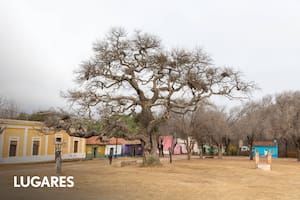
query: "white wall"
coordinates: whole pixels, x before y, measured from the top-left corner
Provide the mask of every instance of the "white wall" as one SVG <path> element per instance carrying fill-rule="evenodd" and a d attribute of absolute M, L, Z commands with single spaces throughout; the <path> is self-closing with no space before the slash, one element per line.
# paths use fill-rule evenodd
<path fill-rule="evenodd" d="M 108 156 L 110 152 L 110 148 L 113 148 L 113 152 L 115 156 L 115 154 L 116 146 L 117 146 L 117 155 L 121 155 L 122 151 L 122 145 L 111 145 L 106 145 L 105 152 L 105 156 Z"/>

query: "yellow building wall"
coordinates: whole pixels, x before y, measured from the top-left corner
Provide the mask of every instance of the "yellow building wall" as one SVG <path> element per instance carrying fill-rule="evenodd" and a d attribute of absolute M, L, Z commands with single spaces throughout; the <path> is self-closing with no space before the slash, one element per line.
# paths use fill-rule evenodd
<path fill-rule="evenodd" d="M 24 139 L 25 129 L 12 128 L 8 128 L 5 130 L 4 141 L 2 157 L 5 158 L 9 157 L 9 142 L 10 144 L 9 138 L 12 137 L 18 137 L 17 150 L 16 156 L 23 156 L 23 147 Z"/>
<path fill-rule="evenodd" d="M 55 136 L 53 132 L 49 132 L 48 137 L 48 155 L 53 155 L 55 150 L 54 150 L 55 148 L 55 144 L 54 146 L 55 142 Z"/>
<path fill-rule="evenodd" d="M 28 129 L 27 149 L 26 156 L 32 156 L 32 151 L 33 139 L 34 137 L 39 138 L 40 138 L 39 155 L 44 156 L 42 155 L 46 155 L 45 152 L 46 139 L 45 134 L 38 131 L 39 130 L 32 129 Z"/>
<path fill-rule="evenodd" d="M 101 155 L 105 155 L 105 146 L 98 146 L 98 154 Z"/>
<path fill-rule="evenodd" d="M 54 132 L 52 131 L 48 131 L 47 134 L 38 131 L 39 126 L 36 123 L 32 125 L 27 121 L 26 123 L 22 124 L 21 123 L 15 124 L 14 123 L 10 124 L 6 123 L 7 124 L 0 124 L 0 126 L 6 126 L 4 134 L 3 141 L 2 151 L 2 158 L 9 158 L 9 150 L 10 142 L 9 138 L 14 137 L 18 138 L 17 150 L 16 157 L 33 157 L 32 152 L 33 138 L 39 138 L 40 143 L 38 156 L 50 156 L 55 154 L 55 136 L 58 135 L 62 136 L 63 146 L 62 155 L 74 154 L 74 141 L 78 140 L 78 149 L 77 153 L 80 154 L 85 153 L 85 138 L 78 138 L 69 136 L 65 131 Z M 25 138 L 26 134 L 26 128 L 27 130 L 27 142 L 24 143 Z M 24 149 L 24 144 L 26 144 L 26 148 Z M 25 155 L 23 151 L 25 149 Z M 46 145 L 48 146 L 46 149 Z"/>
<path fill-rule="evenodd" d="M 70 153 L 74 153 L 74 142 L 77 141 L 78 141 L 78 149 L 77 153 L 84 153 L 85 151 L 85 139 L 81 138 L 74 137 L 70 137 Z"/>

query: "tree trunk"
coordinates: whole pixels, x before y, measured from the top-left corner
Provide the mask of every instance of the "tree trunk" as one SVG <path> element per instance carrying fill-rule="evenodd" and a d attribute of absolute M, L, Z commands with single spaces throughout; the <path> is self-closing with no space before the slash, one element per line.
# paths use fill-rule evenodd
<path fill-rule="evenodd" d="M 187 155 L 187 159 L 190 160 L 191 158 L 192 148 L 193 146 L 190 142 L 188 138 L 186 141 Z"/>
<path fill-rule="evenodd" d="M 204 158 L 205 152 L 205 148 L 203 143 L 201 146 L 201 156 L 203 160 Z"/>
<path fill-rule="evenodd" d="M 222 159 L 222 144 L 218 144 L 218 159 Z"/>
<path fill-rule="evenodd" d="M 157 139 L 155 134 L 153 133 L 151 134 L 150 135 L 150 140 L 151 138 L 150 144 L 145 144 L 143 156 L 143 165 L 148 166 L 160 165 L 161 164 L 160 161 L 159 156 L 157 152 Z"/>
<path fill-rule="evenodd" d="M 190 160 L 191 158 L 191 152 L 189 151 L 187 155 L 187 159 Z"/>
<path fill-rule="evenodd" d="M 191 158 L 191 149 L 188 143 L 187 144 L 186 146 L 187 150 L 187 160 L 190 160 Z"/>
<path fill-rule="evenodd" d="M 174 151 L 177 144 L 177 138 L 175 138 L 174 140 L 173 138 L 172 147 L 172 154 L 174 154 Z"/>
<path fill-rule="evenodd" d="M 285 140 L 285 157 L 288 157 L 288 142 L 289 141 Z"/>
<path fill-rule="evenodd" d="M 225 143 L 224 146 L 225 144 L 225 154 L 228 155 L 229 155 L 228 149 L 230 148 L 228 148 L 231 142 L 232 141 L 228 138 L 226 138 L 224 139 Z"/>
<path fill-rule="evenodd" d="M 253 160 L 253 153 L 252 150 L 253 152 L 252 145 L 250 145 L 250 146 L 249 152 L 250 154 L 250 160 Z"/>
<path fill-rule="evenodd" d="M 146 166 L 153 166 L 162 164 L 160 162 L 160 161 L 159 157 L 157 153 L 149 153 L 147 150 L 144 154 L 143 160 L 143 164 Z"/>
<path fill-rule="evenodd" d="M 249 149 L 249 154 L 250 160 L 253 160 L 253 148 L 252 150 L 253 146 L 254 138 L 253 133 L 252 136 L 247 136 L 247 138 L 248 144 L 250 148 Z"/>
<path fill-rule="evenodd" d="M 168 150 L 169 151 L 169 155 L 170 163 L 172 163 L 172 148 L 170 146 Z"/>

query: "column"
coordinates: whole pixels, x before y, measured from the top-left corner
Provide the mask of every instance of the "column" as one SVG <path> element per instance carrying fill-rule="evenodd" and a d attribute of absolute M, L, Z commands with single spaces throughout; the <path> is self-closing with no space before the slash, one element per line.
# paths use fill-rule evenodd
<path fill-rule="evenodd" d="M 68 154 L 70 154 L 71 140 L 71 138 L 68 134 Z"/>
<path fill-rule="evenodd" d="M 82 147 L 81 153 L 85 153 L 85 140 L 86 139 L 82 138 L 81 137 Z"/>
<path fill-rule="evenodd" d="M 27 156 L 26 155 L 28 140 L 28 128 L 25 128 L 25 131 L 23 145 L 23 157 Z"/>
<path fill-rule="evenodd" d="M 45 139 L 45 156 L 47 156 L 48 155 L 48 133 L 47 134 Z M 48 132 L 48 131 L 47 131 Z"/>
<path fill-rule="evenodd" d="M 3 157 L 2 153 L 3 155 L 4 142 L 5 128 L 4 130 L 0 135 L 0 159 L 1 161 Z"/>

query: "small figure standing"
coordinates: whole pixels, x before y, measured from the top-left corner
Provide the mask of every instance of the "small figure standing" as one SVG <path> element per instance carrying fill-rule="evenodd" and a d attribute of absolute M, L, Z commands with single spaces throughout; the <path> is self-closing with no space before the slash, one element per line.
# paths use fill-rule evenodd
<path fill-rule="evenodd" d="M 266 148 L 264 151 L 264 155 L 266 158 L 268 154 L 268 150 Z"/>
<path fill-rule="evenodd" d="M 161 149 L 162 157 L 164 157 L 164 147 L 163 140 L 161 140 Z"/>
<path fill-rule="evenodd" d="M 109 157 L 108 155 L 109 161 L 110 166 L 112 164 L 113 152 L 114 149 L 112 148 L 110 148 Z"/>

